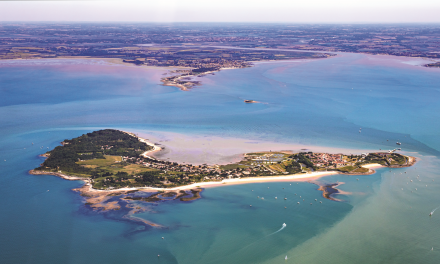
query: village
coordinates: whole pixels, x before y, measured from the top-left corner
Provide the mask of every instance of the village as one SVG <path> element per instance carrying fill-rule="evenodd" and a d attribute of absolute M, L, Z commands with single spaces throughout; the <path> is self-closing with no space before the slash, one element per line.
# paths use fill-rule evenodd
<path fill-rule="evenodd" d="M 122 157 L 122 161 L 128 163 L 137 164 L 151 169 L 157 173 L 156 175 L 161 181 L 156 183 L 163 186 L 175 186 L 206 181 L 221 181 L 225 179 L 229 179 L 247 177 L 272 176 L 303 173 L 307 173 L 315 171 L 338 171 L 342 173 L 362 174 L 370 171 L 361 165 L 373 163 L 385 166 L 404 166 L 409 164 L 408 157 L 392 152 L 363 153 L 359 155 L 353 155 L 307 152 L 292 153 L 290 152 L 263 152 L 259 153 L 251 153 L 245 154 L 243 159 L 238 163 L 223 165 L 204 165 L 181 164 L 174 162 L 160 160 L 150 157 Z M 134 178 L 142 178 L 141 174 L 131 176 Z"/>
<path fill-rule="evenodd" d="M 249 153 L 244 154 L 239 162 L 220 165 L 216 164 L 208 165 L 209 164 L 194 165 L 158 159 L 148 153 L 162 150 L 156 145 L 136 136 L 135 134 L 111 129 L 107 129 L 85 134 L 71 140 L 65 139 L 61 145 L 44 154 L 47 159 L 31 173 L 39 174 L 43 172 L 59 174 L 61 176 L 70 175 L 76 178 L 81 177 L 89 178 L 92 185 L 95 189 L 112 189 L 140 187 L 177 187 L 202 182 L 218 182 L 227 179 L 267 176 L 280 176 L 325 171 L 335 171 L 339 173 L 356 174 L 372 174 L 372 170 L 362 166 L 372 163 L 390 167 L 409 166 L 413 165 L 410 157 L 399 154 L 394 149 L 388 152 L 364 153 L 357 155 L 337 154 L 313 152 L 272 151 Z"/>

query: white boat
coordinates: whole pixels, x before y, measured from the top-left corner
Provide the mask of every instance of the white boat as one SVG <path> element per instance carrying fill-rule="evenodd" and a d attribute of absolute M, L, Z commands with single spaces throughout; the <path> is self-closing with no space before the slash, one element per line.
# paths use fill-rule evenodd
<path fill-rule="evenodd" d="M 282 226 L 283 228 L 287 226 L 286 225 L 284 222 Z"/>
<path fill-rule="evenodd" d="M 288 259 L 286 254 L 285 259 L 286 261 Z"/>
<path fill-rule="evenodd" d="M 400 142 L 396 142 L 397 145 L 401 145 L 401 143 Z"/>

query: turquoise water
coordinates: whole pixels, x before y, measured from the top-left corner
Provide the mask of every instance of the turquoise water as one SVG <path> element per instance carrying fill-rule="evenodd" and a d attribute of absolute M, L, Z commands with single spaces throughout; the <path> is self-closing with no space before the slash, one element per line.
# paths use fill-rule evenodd
<path fill-rule="evenodd" d="M 82 61 L 32 64 L 0 64 L 0 211 L 0 241 L 1 263 L 286 263 L 283 257 L 288 256 L 287 263 L 415 263 L 436 263 L 440 255 L 440 211 L 428 218 L 429 213 L 440 204 L 438 180 L 440 142 L 438 133 L 440 72 L 413 66 L 364 63 L 366 55 L 348 54 L 339 57 L 302 63 L 263 63 L 247 69 L 227 70 L 202 78 L 204 85 L 188 92 L 160 85 L 158 80 L 165 71 L 91 63 Z M 62 141 L 99 128 L 119 128 L 142 132 L 155 131 L 174 132 L 186 135 L 233 137 L 282 143 L 374 150 L 395 148 L 398 139 L 405 154 L 416 155 L 420 160 L 414 167 L 403 169 L 379 169 L 375 175 L 350 177 L 340 175 L 321 178 L 320 183 L 345 182 L 339 188 L 348 193 L 337 196 L 344 202 L 326 201 L 313 183 L 260 183 L 219 187 L 203 190 L 201 199 L 191 202 L 168 202 L 150 206 L 151 210 L 137 215 L 166 227 L 160 230 L 121 218 L 123 211 L 100 213 L 91 211 L 72 189 L 81 186 L 81 182 L 70 182 L 51 176 L 34 176 L 26 173 L 43 161 L 38 155 Z M 260 104 L 243 104 L 244 99 L 258 100 Z M 273 235 L 284 223 L 288 224 L 286 228 Z"/>

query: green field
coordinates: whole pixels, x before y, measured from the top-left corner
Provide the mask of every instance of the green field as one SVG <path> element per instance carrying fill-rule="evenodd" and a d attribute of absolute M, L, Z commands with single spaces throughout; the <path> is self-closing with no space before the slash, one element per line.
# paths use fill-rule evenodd
<path fill-rule="evenodd" d="M 87 168 L 97 169 L 114 174 L 118 172 L 126 172 L 129 174 L 134 174 L 141 173 L 147 171 L 154 171 L 154 169 L 148 168 L 142 165 L 137 164 L 133 164 L 122 162 L 121 156 L 116 156 L 104 155 L 105 159 L 95 159 L 83 161 L 75 162 L 78 164 Z"/>
<path fill-rule="evenodd" d="M 369 169 L 368 168 L 360 167 L 351 172 L 358 173 L 365 173 L 369 172 Z"/>
<path fill-rule="evenodd" d="M 346 167 L 341 167 L 337 169 L 340 171 L 345 172 L 349 172 L 353 171 L 359 167 L 351 166 L 344 166 Z"/>

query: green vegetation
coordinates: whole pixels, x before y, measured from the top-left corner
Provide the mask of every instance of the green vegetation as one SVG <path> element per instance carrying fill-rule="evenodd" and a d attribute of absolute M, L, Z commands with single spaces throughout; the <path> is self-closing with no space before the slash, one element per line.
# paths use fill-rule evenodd
<path fill-rule="evenodd" d="M 63 173 L 69 175 L 87 177 L 95 189 L 109 189 L 129 187 L 172 187 L 207 181 L 219 181 L 230 178 L 269 176 L 302 173 L 320 170 L 337 170 L 348 173 L 365 173 L 370 170 L 360 167 L 364 164 L 377 163 L 387 166 L 408 166 L 408 157 L 395 153 L 372 153 L 360 155 L 351 155 L 304 152 L 291 155 L 281 152 L 266 152 L 246 154 L 243 160 L 238 163 L 219 166 L 180 164 L 141 156 L 140 154 L 152 148 L 134 135 L 116 130 L 107 129 L 86 134 L 70 140 L 66 139 L 62 142 L 63 146 L 59 146 L 47 153 L 48 158 L 39 167 L 34 170 L 38 174 L 46 172 L 55 173 Z"/>
<path fill-rule="evenodd" d="M 351 172 L 358 168 L 359 167 L 353 166 L 344 166 L 346 167 L 342 167 L 338 168 L 339 171 L 346 172 Z"/>
<path fill-rule="evenodd" d="M 123 132 L 116 130 L 107 129 L 85 134 L 77 138 L 70 140 L 67 139 L 62 142 L 63 146 L 58 146 L 53 150 L 48 152 L 49 156 L 37 170 L 51 171 L 54 172 L 60 171 L 77 175 L 91 176 L 95 173 L 94 166 L 98 167 L 113 161 L 123 156 L 129 157 L 133 157 L 137 156 L 143 152 L 152 148 L 152 147 L 139 141 L 137 138 Z M 82 164 L 77 161 L 84 161 L 98 159 L 98 161 Z M 116 155 L 120 157 L 106 158 L 105 155 Z"/>
<path fill-rule="evenodd" d="M 352 173 L 368 173 L 369 171 L 369 169 L 368 168 L 360 167 L 352 171 Z"/>
<path fill-rule="evenodd" d="M 291 156 L 291 158 L 296 159 L 298 163 L 300 163 L 304 164 L 307 168 L 315 170 L 317 170 L 317 168 L 310 159 L 305 156 L 304 154 L 300 153 L 299 154 L 295 154 Z"/>
<path fill-rule="evenodd" d="M 138 138 L 129 134 L 118 130 L 107 129 L 85 134 L 71 140 L 66 139 L 62 143 L 63 146 L 59 146 L 47 153 L 48 157 L 39 168 L 34 169 L 36 170 L 52 172 L 60 172 L 71 175 L 87 177 L 91 178 L 95 188 L 138 186 L 145 186 L 145 184 L 155 183 L 161 178 L 155 178 L 159 171 L 134 163 L 131 158 L 138 158 L 140 154 L 152 148 L 152 147 L 139 141 Z M 150 178 L 153 174 L 154 179 Z"/>
<path fill-rule="evenodd" d="M 283 163 L 285 171 L 289 173 L 290 174 L 295 174 L 301 172 L 301 165 L 297 162 L 293 160 L 291 160 L 284 163 Z"/>
<path fill-rule="evenodd" d="M 407 163 L 408 160 L 407 157 L 404 156 L 396 153 L 392 153 L 390 156 L 391 160 L 392 158 L 391 165 L 399 164 L 397 165 L 402 165 L 406 163 Z"/>
<path fill-rule="evenodd" d="M 235 163 L 233 164 L 222 165 L 219 167 L 223 170 L 232 170 L 241 168 L 245 167 L 245 166 Z"/>
<path fill-rule="evenodd" d="M 102 171 L 110 172 L 115 175 L 117 172 L 125 172 L 129 174 L 134 174 L 152 170 L 152 169 L 142 166 L 138 164 L 134 164 L 122 161 L 122 156 L 113 156 L 105 155 L 103 159 L 97 159 L 75 162 L 84 167 L 94 169 L 94 171 Z"/>
<path fill-rule="evenodd" d="M 387 166 L 388 164 L 387 160 L 385 159 L 383 154 L 381 153 L 370 153 L 369 155 L 365 157 L 365 163 L 376 163 L 380 164 L 384 166 Z"/>
<path fill-rule="evenodd" d="M 384 166 L 402 166 L 407 165 L 408 157 L 397 153 L 387 153 L 381 152 L 379 153 L 370 153 L 364 157 L 355 155 L 345 156 L 346 160 L 351 162 L 351 165 L 341 167 L 337 168 L 338 171 L 350 173 L 366 173 L 370 170 L 360 166 L 367 164 L 376 163 L 380 164 Z"/>
<path fill-rule="evenodd" d="M 378 163 L 384 166 L 393 166 L 406 165 L 408 161 L 408 157 L 405 156 L 397 153 L 370 153 L 369 155 L 365 157 L 365 162 L 363 163 Z"/>

